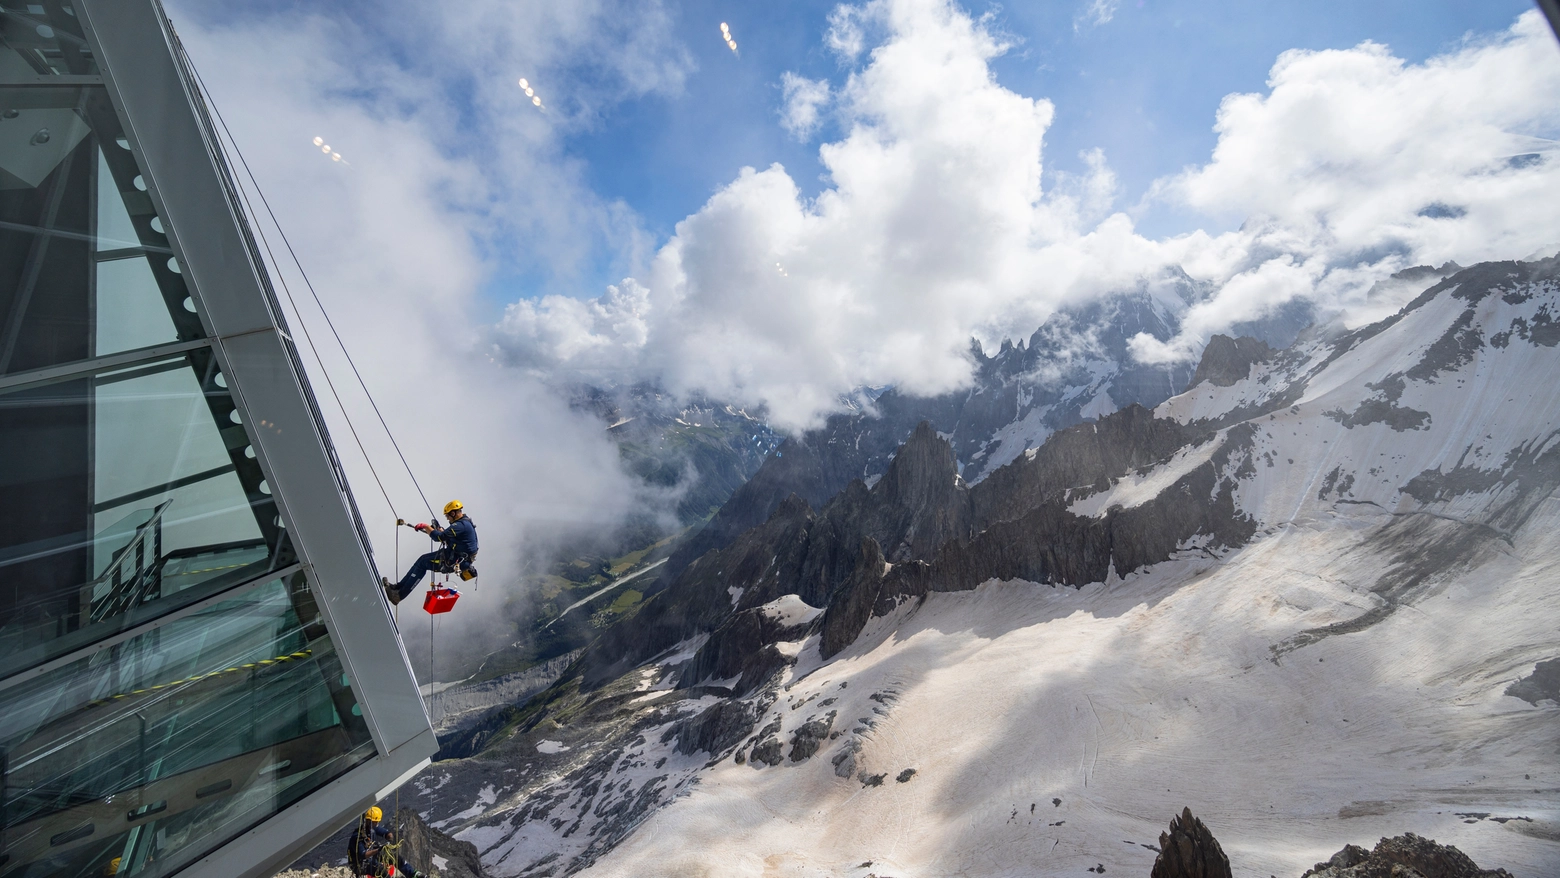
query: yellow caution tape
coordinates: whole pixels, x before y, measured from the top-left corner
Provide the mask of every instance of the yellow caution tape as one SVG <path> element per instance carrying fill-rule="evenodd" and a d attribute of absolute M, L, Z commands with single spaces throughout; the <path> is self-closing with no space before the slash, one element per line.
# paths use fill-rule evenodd
<path fill-rule="evenodd" d="M 303 650 L 236 667 L 230 667 L 200 675 L 129 691 L 93 701 L 88 706 L 98 706 L 115 700 L 170 688 L 177 686 L 241 672 L 259 667 L 288 662 L 312 656 L 312 649 Z"/>

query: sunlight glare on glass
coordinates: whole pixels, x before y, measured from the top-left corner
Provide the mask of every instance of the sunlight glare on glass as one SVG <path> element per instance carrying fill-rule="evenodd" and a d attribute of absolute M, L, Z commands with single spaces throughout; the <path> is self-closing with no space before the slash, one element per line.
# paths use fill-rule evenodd
<path fill-rule="evenodd" d="M 322 146 L 324 142 L 322 137 L 317 136 L 312 139 L 315 146 Z"/>

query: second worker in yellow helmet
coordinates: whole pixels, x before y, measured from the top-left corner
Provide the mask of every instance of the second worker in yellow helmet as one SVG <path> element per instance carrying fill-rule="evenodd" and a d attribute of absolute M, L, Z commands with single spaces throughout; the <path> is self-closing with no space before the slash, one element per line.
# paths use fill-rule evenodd
<path fill-rule="evenodd" d="M 476 577 L 476 571 L 472 564 L 478 552 L 478 541 L 475 527 L 470 517 L 465 514 L 463 504 L 458 500 L 452 500 L 444 506 L 444 514 L 450 523 L 447 528 L 435 525 L 417 524 L 416 529 L 428 534 L 440 543 L 439 548 L 418 558 L 399 583 L 391 582 L 387 577 L 382 579 L 382 585 L 389 603 L 396 604 L 409 595 L 428 572 L 459 573 L 464 581 Z"/>
<path fill-rule="evenodd" d="M 395 869 L 393 874 L 401 878 L 428 878 L 427 874 L 418 870 L 410 863 L 399 855 L 399 847 L 386 847 L 399 842 L 394 829 L 383 824 L 383 811 L 377 806 L 372 806 L 365 812 L 348 840 L 348 862 L 355 874 L 372 878 L 388 878 L 392 873 L 388 866 L 394 863 Z"/>

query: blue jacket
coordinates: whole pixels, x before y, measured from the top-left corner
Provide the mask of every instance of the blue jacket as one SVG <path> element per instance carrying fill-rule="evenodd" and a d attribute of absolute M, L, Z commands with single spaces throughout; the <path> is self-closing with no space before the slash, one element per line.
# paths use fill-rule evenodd
<path fill-rule="evenodd" d="M 478 552 L 478 541 L 474 524 L 468 515 L 463 517 L 446 528 L 432 528 L 429 532 L 431 536 L 445 546 L 460 554 L 472 556 Z"/>

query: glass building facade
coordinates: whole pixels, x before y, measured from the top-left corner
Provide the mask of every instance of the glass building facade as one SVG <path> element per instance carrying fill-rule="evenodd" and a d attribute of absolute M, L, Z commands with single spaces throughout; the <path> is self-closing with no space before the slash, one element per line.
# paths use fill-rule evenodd
<path fill-rule="evenodd" d="M 437 747 L 407 662 L 379 592 L 369 545 L 176 37 L 154 0 L 0 0 L 0 877 L 200 874 L 269 875 L 425 764 Z"/>

